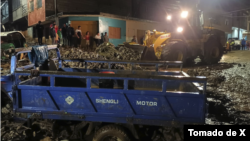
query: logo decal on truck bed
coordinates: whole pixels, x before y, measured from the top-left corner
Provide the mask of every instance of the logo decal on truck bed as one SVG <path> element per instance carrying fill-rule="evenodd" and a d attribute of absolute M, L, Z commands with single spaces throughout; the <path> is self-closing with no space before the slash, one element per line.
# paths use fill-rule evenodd
<path fill-rule="evenodd" d="M 149 101 L 136 101 L 136 105 L 140 105 L 153 106 L 157 106 L 157 102 Z"/>
<path fill-rule="evenodd" d="M 74 99 L 70 96 L 68 96 L 65 100 L 70 106 L 74 101 Z"/>
<path fill-rule="evenodd" d="M 96 99 L 96 103 L 105 103 L 114 104 L 118 104 L 120 102 L 118 100 L 112 99 Z"/>

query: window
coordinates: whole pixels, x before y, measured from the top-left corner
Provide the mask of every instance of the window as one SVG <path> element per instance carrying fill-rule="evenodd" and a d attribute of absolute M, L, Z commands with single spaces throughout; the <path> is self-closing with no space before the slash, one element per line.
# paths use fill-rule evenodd
<path fill-rule="evenodd" d="M 121 39 L 121 28 L 113 27 L 109 27 L 109 38 L 114 39 Z"/>
<path fill-rule="evenodd" d="M 20 6 L 21 4 L 20 0 L 13 0 L 12 3 L 13 1 L 12 5 L 13 7 L 13 11 L 17 10 Z"/>
<path fill-rule="evenodd" d="M 37 0 L 37 8 L 41 8 L 42 6 L 42 0 Z"/>
<path fill-rule="evenodd" d="M 29 6 L 30 12 L 34 11 L 34 1 L 30 1 L 30 5 Z"/>

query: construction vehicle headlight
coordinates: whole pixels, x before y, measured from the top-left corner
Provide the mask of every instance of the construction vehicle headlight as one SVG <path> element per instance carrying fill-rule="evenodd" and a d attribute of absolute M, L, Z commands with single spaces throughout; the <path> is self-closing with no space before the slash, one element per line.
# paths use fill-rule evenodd
<path fill-rule="evenodd" d="M 177 32 L 182 32 L 183 30 L 183 28 L 182 27 L 178 27 L 177 30 Z"/>
<path fill-rule="evenodd" d="M 168 15 L 167 18 L 167 20 L 171 20 L 172 16 L 171 18 L 171 15 Z"/>
<path fill-rule="evenodd" d="M 181 14 L 181 16 L 182 18 L 186 18 L 188 15 L 188 11 L 183 11 Z"/>

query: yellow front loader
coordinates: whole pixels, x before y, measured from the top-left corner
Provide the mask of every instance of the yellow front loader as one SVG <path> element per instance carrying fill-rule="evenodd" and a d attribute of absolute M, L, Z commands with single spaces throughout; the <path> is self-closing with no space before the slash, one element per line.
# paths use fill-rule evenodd
<path fill-rule="evenodd" d="M 225 36 L 223 36 L 224 32 L 215 29 L 210 33 L 202 33 L 197 37 L 198 33 L 193 35 L 197 35 L 192 37 L 184 34 L 185 33 L 164 32 L 160 32 L 155 30 L 151 32 L 152 31 L 146 31 L 144 40 L 142 45 L 132 42 L 123 44 L 127 47 L 136 50 L 142 53 L 142 57 L 141 60 L 154 61 L 158 60 L 163 61 L 183 61 L 183 63 L 192 63 L 197 56 L 199 56 L 201 60 L 207 64 L 213 64 L 219 62 L 223 54 L 223 48 L 222 44 L 224 41 Z M 178 36 L 175 35 L 178 34 Z"/>

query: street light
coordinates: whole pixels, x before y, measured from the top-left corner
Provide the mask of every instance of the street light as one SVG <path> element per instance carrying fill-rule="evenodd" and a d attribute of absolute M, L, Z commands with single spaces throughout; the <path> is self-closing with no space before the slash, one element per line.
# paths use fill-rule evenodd
<path fill-rule="evenodd" d="M 167 18 L 167 20 L 171 20 L 172 16 L 171 18 L 171 15 L 168 15 Z"/>
<path fill-rule="evenodd" d="M 188 15 L 188 11 L 183 11 L 181 14 L 181 16 L 182 18 L 186 18 Z"/>

